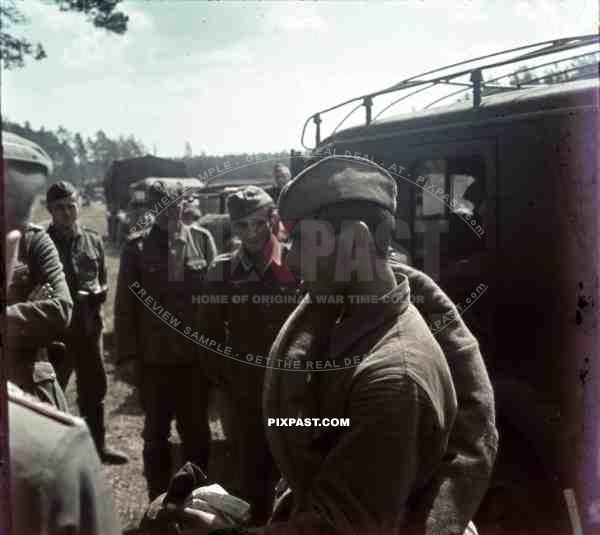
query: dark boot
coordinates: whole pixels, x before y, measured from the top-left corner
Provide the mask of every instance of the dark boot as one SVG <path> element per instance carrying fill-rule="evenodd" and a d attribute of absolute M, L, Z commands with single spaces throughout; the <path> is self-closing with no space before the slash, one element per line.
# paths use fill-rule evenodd
<path fill-rule="evenodd" d="M 144 474 L 147 482 L 148 494 L 150 503 L 161 494 L 167 490 L 171 477 L 171 468 L 170 464 L 171 458 L 170 444 L 168 441 L 162 442 L 151 442 L 145 441 L 143 452 L 144 468 Z"/>
<path fill-rule="evenodd" d="M 84 414 L 84 417 L 87 422 L 89 428 L 101 461 L 105 464 L 126 464 L 129 460 L 128 456 L 124 453 L 107 445 L 105 441 L 104 403 L 101 403 L 88 414 Z"/>

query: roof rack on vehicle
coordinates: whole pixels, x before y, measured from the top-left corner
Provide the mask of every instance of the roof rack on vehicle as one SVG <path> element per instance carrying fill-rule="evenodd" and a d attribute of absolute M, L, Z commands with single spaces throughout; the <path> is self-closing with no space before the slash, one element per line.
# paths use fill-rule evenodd
<path fill-rule="evenodd" d="M 321 126 L 323 115 L 353 103 L 358 103 L 337 125 L 330 135 L 334 134 L 356 110 L 365 107 L 365 126 L 370 125 L 387 110 L 396 104 L 428 89 L 441 86 L 461 88 L 435 99 L 423 108 L 427 109 L 437 103 L 465 92 L 472 91 L 473 108 L 481 105 L 482 97 L 501 92 L 513 91 L 542 82 L 564 81 L 564 76 L 570 73 L 576 74 L 569 77 L 569 81 L 598 76 L 598 65 L 600 37 L 596 34 L 588 34 L 539 42 L 501 51 L 460 62 L 413 76 L 385 89 L 353 98 L 323 110 L 319 111 L 307 118 L 302 129 L 301 143 L 305 149 L 309 149 L 304 142 L 307 126 L 312 121 L 315 126 L 315 135 L 316 147 L 321 141 Z M 483 74 L 491 69 L 515 64 L 547 56 L 559 55 L 570 50 L 580 49 L 586 47 L 595 47 L 591 50 L 566 57 L 559 57 L 547 62 L 530 66 L 525 65 L 509 73 L 485 80 Z M 375 97 L 403 91 L 415 89 L 403 94 L 382 109 L 373 118 L 373 101 Z M 540 75 L 531 75 L 533 71 L 552 65 L 558 67 L 561 63 L 565 68 Z M 517 73 L 524 77 L 525 83 L 513 78 L 513 83 L 500 83 L 504 79 L 509 79 Z M 572 63 L 578 60 L 591 60 L 583 67 Z M 510 58 L 498 58 L 509 54 Z M 440 74 L 451 69 L 448 74 Z"/>

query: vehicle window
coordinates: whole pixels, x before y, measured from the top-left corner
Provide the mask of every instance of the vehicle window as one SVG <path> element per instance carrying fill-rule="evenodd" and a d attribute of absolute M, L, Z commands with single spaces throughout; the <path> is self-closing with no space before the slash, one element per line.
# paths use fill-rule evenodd
<path fill-rule="evenodd" d="M 419 161 L 413 168 L 416 178 L 415 212 L 413 254 L 416 264 L 435 277 L 444 267 L 458 259 L 469 257 L 483 247 L 485 232 L 481 214 L 478 213 L 486 196 L 486 181 L 484 159 L 478 155 L 452 156 Z"/>
<path fill-rule="evenodd" d="M 473 202 L 464 198 L 464 194 L 470 186 L 476 182 L 476 178 L 468 174 L 451 174 L 450 178 L 451 198 L 456 201 L 456 205 L 455 209 L 458 211 L 466 211 L 473 213 L 475 206 Z"/>
<path fill-rule="evenodd" d="M 477 155 L 462 157 L 456 157 L 447 161 L 451 196 L 455 200 L 458 210 L 462 210 L 474 213 L 479 207 L 478 205 L 486 198 L 486 192 L 487 180 L 485 174 L 485 166 L 483 158 Z"/>
<path fill-rule="evenodd" d="M 446 161 L 441 159 L 436 160 L 428 160 L 421 162 L 416 166 L 415 173 L 417 177 L 424 177 L 418 183 L 416 199 L 416 210 L 415 215 L 417 218 L 424 217 L 443 217 L 446 213 L 447 208 L 441 198 L 447 190 L 446 187 Z"/>

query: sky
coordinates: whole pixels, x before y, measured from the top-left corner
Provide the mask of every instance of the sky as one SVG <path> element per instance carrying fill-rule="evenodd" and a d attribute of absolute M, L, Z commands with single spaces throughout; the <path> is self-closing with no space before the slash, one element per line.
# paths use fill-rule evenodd
<path fill-rule="evenodd" d="M 43 44 L 49 57 L 41 61 L 29 61 L 25 68 L 2 72 L 2 114 L 13 122 L 29 121 L 34 129 L 64 127 L 90 137 L 101 128 L 111 137 L 133 134 L 160 156 L 182 157 L 188 141 L 194 153 L 224 154 L 299 149 L 302 124 L 314 112 L 367 92 L 383 89 L 419 72 L 499 50 L 558 37 L 598 32 L 598 0 L 399 0 L 392 2 L 327 1 L 279 1 L 124 0 L 119 8 L 130 16 L 129 30 L 121 36 L 96 29 L 81 15 L 61 12 L 51 0 L 16 0 L 29 20 L 20 33 Z"/>

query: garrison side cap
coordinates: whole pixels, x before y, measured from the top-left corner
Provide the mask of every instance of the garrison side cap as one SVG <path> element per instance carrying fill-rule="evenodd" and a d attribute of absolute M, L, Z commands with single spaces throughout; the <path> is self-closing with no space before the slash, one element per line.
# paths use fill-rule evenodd
<path fill-rule="evenodd" d="M 279 213 L 282 220 L 294 221 L 317 214 L 324 207 L 346 201 L 361 201 L 378 205 L 394 214 L 396 210 L 397 194 L 397 184 L 390 174 L 382 167 L 369 161 L 351 157 L 329 156 L 318 161 L 305 169 L 283 188 L 279 197 Z"/>
<path fill-rule="evenodd" d="M 7 161 L 16 161 L 39 165 L 44 169 L 46 175 L 51 175 L 53 171 L 53 164 L 49 155 L 37 144 L 23 137 L 6 131 L 2 131 L 2 139 L 3 159 Z"/>
<path fill-rule="evenodd" d="M 63 199 L 68 198 L 72 195 L 78 192 L 74 185 L 70 182 L 66 181 L 60 181 L 52 184 L 48 189 L 46 195 L 46 199 L 47 205 L 55 201 Z"/>
<path fill-rule="evenodd" d="M 257 186 L 251 185 L 243 189 L 228 196 L 227 201 L 227 208 L 232 222 L 239 220 L 250 215 L 261 208 L 275 205 L 273 198 L 263 189 Z"/>

